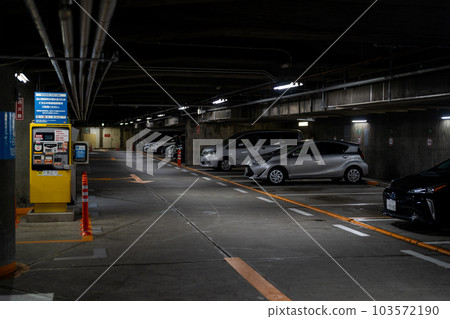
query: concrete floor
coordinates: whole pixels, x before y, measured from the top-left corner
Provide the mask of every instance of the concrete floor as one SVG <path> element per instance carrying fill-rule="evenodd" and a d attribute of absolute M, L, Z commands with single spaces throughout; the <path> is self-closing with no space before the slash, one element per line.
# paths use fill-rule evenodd
<path fill-rule="evenodd" d="M 17 230 L 17 262 L 29 265 L 29 270 L 17 278 L 0 281 L 0 299 L 6 300 L 21 296 L 25 299 L 85 300 L 283 300 L 277 299 L 339 301 L 366 300 L 448 300 L 450 296 L 450 255 L 450 231 L 429 229 L 386 217 L 381 214 L 383 188 L 365 184 L 353 185 L 325 180 L 291 181 L 280 187 L 261 184 L 265 191 L 278 196 L 270 198 L 257 184 L 242 177 L 244 171 L 237 169 L 227 173 L 196 167 L 182 168 L 166 165 L 153 171 L 153 176 L 126 166 L 125 151 L 91 152 L 91 164 L 87 167 L 89 182 L 89 204 L 95 240 L 88 242 L 64 242 L 80 238 L 79 221 L 67 223 L 26 223 L 23 219 Z M 240 273 L 230 265 L 229 260 L 237 260 L 252 271 Z M 409 238 L 441 248 L 441 253 L 408 242 Z M 263 278 L 261 286 L 254 287 L 254 277 Z M 136 174 L 143 182 L 137 182 L 129 174 Z M 157 160 L 148 163 L 156 166 Z"/>

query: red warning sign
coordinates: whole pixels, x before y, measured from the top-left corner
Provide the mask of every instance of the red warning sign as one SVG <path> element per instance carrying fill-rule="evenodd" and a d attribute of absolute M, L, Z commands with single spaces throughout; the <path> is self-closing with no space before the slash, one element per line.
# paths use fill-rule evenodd
<path fill-rule="evenodd" d="M 15 111 L 16 116 L 16 120 L 24 120 L 24 100 L 23 98 L 19 98 L 18 102 L 17 100 L 15 105 L 16 109 L 16 113 Z"/>

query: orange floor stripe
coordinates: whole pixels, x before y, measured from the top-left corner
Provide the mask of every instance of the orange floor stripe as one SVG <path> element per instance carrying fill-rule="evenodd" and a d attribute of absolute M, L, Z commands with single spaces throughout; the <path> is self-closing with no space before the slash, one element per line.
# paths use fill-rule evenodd
<path fill-rule="evenodd" d="M 50 243 L 63 243 L 76 242 L 80 242 L 85 241 L 87 240 L 79 239 L 77 240 L 57 240 L 39 241 L 20 241 L 15 243 L 18 244 L 33 244 Z"/>
<path fill-rule="evenodd" d="M 264 296 L 267 300 L 272 301 L 291 301 L 291 299 L 289 298 L 276 288 L 257 272 L 240 258 L 236 257 L 226 258 L 224 259 L 246 280 Z"/>

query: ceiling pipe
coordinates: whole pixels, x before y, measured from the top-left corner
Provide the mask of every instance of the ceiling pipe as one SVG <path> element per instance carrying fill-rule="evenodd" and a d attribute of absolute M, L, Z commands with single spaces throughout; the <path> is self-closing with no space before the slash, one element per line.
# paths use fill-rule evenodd
<path fill-rule="evenodd" d="M 49 38 L 42 21 L 36 6 L 34 0 L 25 0 L 25 3 L 30 13 L 38 31 L 43 42 L 48 55 L 51 58 L 56 57 Z M 64 75 L 57 61 L 53 59 L 50 60 L 57 74 L 59 80 L 64 90 L 68 95 L 68 100 L 77 118 L 80 118 L 80 115 L 77 110 L 74 106 L 73 102 L 69 94 L 64 77 Z"/>
<path fill-rule="evenodd" d="M 73 33 L 73 24 L 72 11 L 69 5 L 71 1 L 64 0 L 62 6 L 58 12 L 61 28 L 62 40 L 64 48 L 64 54 L 66 58 L 71 58 L 74 56 Z M 78 97 L 77 86 L 76 78 L 74 70 L 74 63 L 70 60 L 66 60 L 67 74 L 71 88 L 74 104 L 75 102 L 75 107 L 80 114 L 80 106 Z"/>
<path fill-rule="evenodd" d="M 112 57 L 110 61 L 107 65 L 99 82 L 96 89 L 95 93 L 93 97 L 92 102 L 90 107 L 88 107 L 88 114 L 86 118 L 86 120 L 88 120 L 92 111 L 94 102 L 95 102 L 98 92 L 103 82 L 105 77 L 111 66 L 117 55 L 117 52 L 115 52 Z"/>
<path fill-rule="evenodd" d="M 99 14 L 98 25 L 96 33 L 94 45 L 91 57 L 94 58 L 99 58 L 102 52 L 103 48 L 106 38 L 110 23 L 116 6 L 117 0 L 103 0 L 101 4 Z M 91 95 L 98 66 L 98 62 L 91 62 L 90 65 L 89 72 L 87 80 L 87 85 L 84 104 L 86 107 L 83 114 L 83 120 L 86 120 L 89 111 Z"/>
<path fill-rule="evenodd" d="M 90 32 L 91 20 L 87 14 L 91 15 L 93 4 L 93 0 L 81 0 L 81 6 L 87 13 L 80 9 L 80 50 L 79 54 L 81 59 L 85 59 L 88 53 L 89 37 Z M 84 60 L 80 60 L 79 69 L 79 85 L 81 113 L 84 114 L 85 108 L 85 98 L 84 94 L 86 77 L 85 74 L 85 66 L 86 64 Z"/>

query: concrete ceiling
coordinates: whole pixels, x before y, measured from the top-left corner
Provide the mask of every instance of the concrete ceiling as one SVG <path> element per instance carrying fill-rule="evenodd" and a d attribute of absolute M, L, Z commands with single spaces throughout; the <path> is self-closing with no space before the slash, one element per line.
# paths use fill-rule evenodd
<path fill-rule="evenodd" d="M 272 97 L 280 93 L 273 91 L 273 85 L 295 80 L 374 2 L 365 0 L 278 0 L 274 1 L 180 0 L 118 0 L 114 9 L 104 46 L 99 57 L 109 60 L 116 54 L 114 62 L 109 65 L 107 61 L 99 63 L 91 98 L 92 110 L 86 114 L 90 122 L 103 121 L 114 123 L 128 118 L 161 112 L 177 114 L 177 103 L 181 105 L 210 107 L 213 100 L 221 97 L 228 98 L 229 106 Z M 310 90 L 329 84 L 387 74 L 393 68 L 410 66 L 416 68 L 423 63 L 438 65 L 450 59 L 450 2 L 446 0 L 426 1 L 396 0 L 379 0 L 302 78 L 304 86 L 294 90 Z M 40 91 L 63 91 L 50 60 L 19 59 L 14 57 L 48 57 L 45 47 L 24 1 L 3 0 L 0 5 L 0 33 L 3 44 L 0 49 L 0 66 L 11 65 L 27 74 Z M 65 49 L 62 39 L 62 30 L 58 11 L 63 7 L 73 15 L 73 40 L 74 58 L 80 57 L 80 8 L 77 1 L 35 0 L 36 6 L 57 57 L 64 57 Z M 87 57 L 91 57 L 98 26 L 91 20 Z M 102 9 L 99 1 L 93 1 L 92 15 L 97 22 Z M 74 64 L 75 79 L 79 82 L 79 61 Z M 68 82 L 67 69 L 63 61 L 58 61 Z M 86 78 L 90 67 L 87 62 L 83 68 Z"/>

